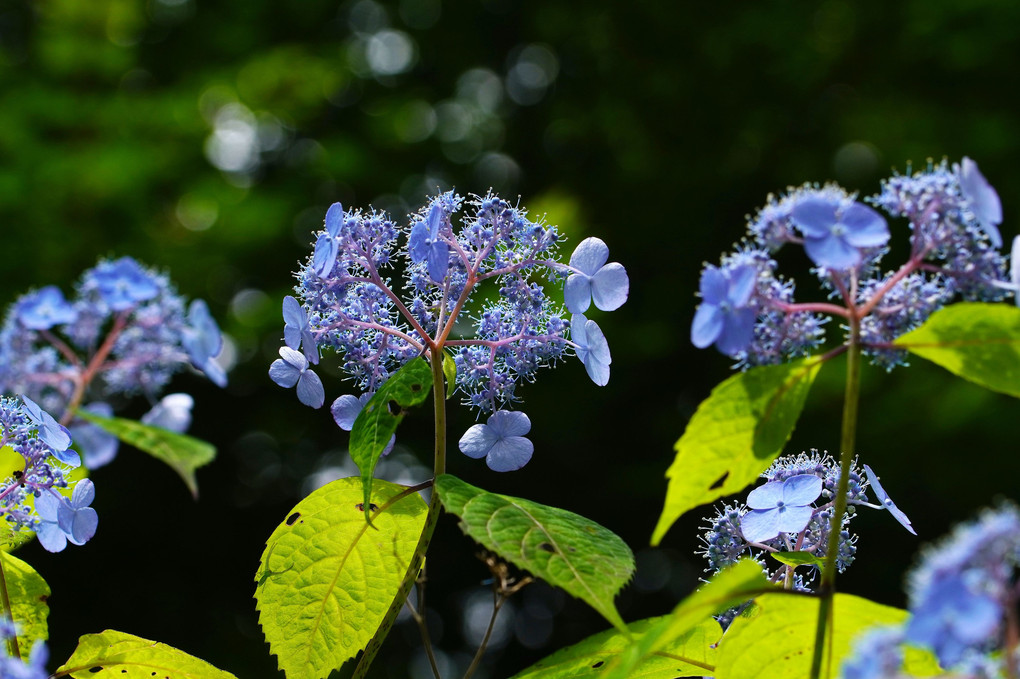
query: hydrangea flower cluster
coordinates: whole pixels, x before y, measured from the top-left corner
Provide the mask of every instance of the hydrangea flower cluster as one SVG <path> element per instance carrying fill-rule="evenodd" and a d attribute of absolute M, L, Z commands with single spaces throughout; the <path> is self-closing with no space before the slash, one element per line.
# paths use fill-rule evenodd
<path fill-rule="evenodd" d="M 818 571 L 817 567 L 802 567 L 795 573 L 786 564 L 775 568 L 764 561 L 765 554 L 790 551 L 807 552 L 821 559 L 825 559 L 834 503 L 840 475 L 839 465 L 830 455 L 812 451 L 778 459 L 761 475 L 767 482 L 749 492 L 746 504 L 725 505 L 717 509 L 701 539 L 703 546 L 700 552 L 708 562 L 708 570 L 715 573 L 748 555 L 758 560 L 772 581 L 785 580 L 795 589 L 808 590 Z M 857 537 L 849 532 L 848 526 L 855 513 L 855 505 L 887 510 L 911 532 L 910 522 L 889 498 L 869 467 L 865 466 L 866 477 L 856 466 L 852 466 L 848 481 L 848 510 L 842 519 L 837 566 L 842 573 L 855 559 Z M 870 487 L 878 499 L 879 505 L 868 502 L 865 491 Z"/>
<path fill-rule="evenodd" d="M 110 461 L 116 453 L 117 439 L 81 419 L 71 419 L 77 407 L 99 415 L 112 415 L 113 407 L 109 402 L 140 393 L 154 403 L 173 374 L 190 364 L 219 386 L 225 386 L 226 374 L 214 359 L 222 347 L 222 336 L 204 301 L 195 299 L 188 306 L 164 274 L 145 268 L 129 256 L 101 262 L 83 274 L 73 299 L 67 299 L 57 286 L 48 286 L 22 296 L 12 305 L 0 330 L 0 393 L 24 394 L 58 416 L 73 431 L 88 468 L 95 468 Z"/>
<path fill-rule="evenodd" d="M 62 551 L 69 541 L 78 546 L 87 542 L 96 532 L 98 520 L 95 510 L 89 507 L 95 494 L 93 483 L 86 478 L 76 482 L 70 500 L 57 490 L 69 488 L 68 472 L 80 465 L 79 455 L 69 447 L 72 441 L 68 430 L 25 395 L 20 398 L 0 397 L 0 448 L 8 447 L 23 458 L 25 464 L 9 478 L 0 483 L 0 513 L 11 533 L 34 531 L 43 547 L 52 552 Z"/>
<path fill-rule="evenodd" d="M 965 157 L 960 164 L 930 163 L 924 171 L 893 176 L 883 181 L 881 193 L 861 201 L 837 185 L 802 185 L 779 198 L 769 196 L 767 204 L 749 221 L 747 238 L 735 252 L 724 256 L 719 266 L 707 265 L 700 279 L 701 302 L 692 323 L 691 340 L 700 349 L 712 345 L 744 366 L 772 364 L 814 352 L 825 340 L 824 325 L 827 318 L 860 318 L 860 339 L 863 351 L 877 364 L 889 369 L 905 361 L 906 353 L 891 344 L 897 337 L 921 325 L 933 312 L 955 299 L 997 301 L 1012 293 L 1020 305 L 1020 236 L 1014 242 L 1010 273 L 1007 277 L 1007 258 L 998 251 L 1004 245 L 998 227 L 1003 218 L 999 197 L 971 159 Z M 777 276 L 774 253 L 786 244 L 802 245 L 829 295 L 839 303 L 795 303 L 793 282 Z M 907 219 L 911 231 L 909 260 L 894 271 L 883 272 L 880 261 L 887 253 L 890 234 L 885 217 L 866 202 L 894 217 Z"/>
<path fill-rule="evenodd" d="M 517 385 L 533 381 L 538 370 L 572 354 L 579 358 L 592 380 L 600 386 L 609 381 L 611 353 L 599 324 L 583 315 L 592 304 L 603 312 L 619 308 L 627 299 L 630 283 L 622 264 L 608 262 L 608 247 L 596 237 L 582 240 L 566 265 L 556 259 L 561 238 L 556 227 L 528 218 L 526 211 L 491 193 L 466 199 L 450 191 L 433 197 L 401 229 L 382 211 L 346 210 L 337 202 L 328 209 L 323 230 L 317 233 L 312 254 L 297 273 L 296 295 L 283 300 L 284 345 L 269 374 L 279 386 L 296 387 L 299 401 L 316 409 L 325 402 L 324 388 L 313 370 L 323 347 L 339 353 L 343 370 L 365 394 L 374 392 L 400 367 L 418 355 L 437 356 L 450 351 L 456 368 L 455 386 L 467 405 L 489 416 L 486 423 L 475 425 L 460 442 L 462 453 L 485 460 L 491 468 L 502 471 L 520 468 L 531 458 L 532 448 L 524 436 L 531 426 L 526 414 L 508 408 L 518 400 Z M 568 316 L 546 290 L 549 283 L 563 285 Z M 347 423 L 351 403 L 337 403 L 332 410 Z M 399 295 L 390 276 L 403 264 L 403 285 Z M 476 294 L 480 284 L 491 279 L 496 287 L 490 296 Z M 471 321 L 467 321 L 468 306 L 478 297 Z"/>
<path fill-rule="evenodd" d="M 856 646 L 868 649 L 869 657 L 857 652 L 842 668 L 844 679 L 879 679 L 897 675 L 903 656 L 902 643 L 933 650 L 943 670 L 957 676 L 980 677 L 1004 677 L 1006 659 L 1000 651 L 1004 638 L 1014 638 L 1018 630 L 1006 631 L 1006 625 L 1016 625 L 1017 586 L 1016 568 L 1020 560 L 1020 513 L 1015 506 L 1006 505 L 994 510 L 987 510 L 974 522 L 958 526 L 952 534 L 926 551 L 917 567 L 908 575 L 909 618 L 902 627 L 887 628 L 862 635 Z"/>

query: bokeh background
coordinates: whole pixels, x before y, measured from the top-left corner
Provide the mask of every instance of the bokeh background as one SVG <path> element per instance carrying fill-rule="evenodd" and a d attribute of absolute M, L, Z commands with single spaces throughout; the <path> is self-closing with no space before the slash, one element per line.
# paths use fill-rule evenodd
<path fill-rule="evenodd" d="M 787 186 L 830 179 L 868 196 L 892 168 L 971 155 L 1003 198 L 1007 241 L 1017 230 L 1020 184 L 1016 70 L 1020 5 L 1009 0 L 868 2 L 764 0 L 752 3 L 376 0 L 0 0 L 0 300 L 7 304 L 30 288 L 56 283 L 65 290 L 100 257 L 128 255 L 169 272 L 184 295 L 205 298 L 229 339 L 230 385 L 222 391 L 193 375 L 178 376 L 173 386 L 196 396 L 193 434 L 217 444 L 218 460 L 199 471 L 201 495 L 196 503 L 169 469 L 131 449 L 94 475 L 101 529 L 89 545 L 52 556 L 31 544 L 20 553 L 50 582 L 52 667 L 70 655 L 79 634 L 112 628 L 169 643 L 244 678 L 281 676 L 259 630 L 252 596 L 259 555 L 270 532 L 315 484 L 345 472 L 347 435 L 334 427 L 327 410 L 311 411 L 266 377 L 282 338 L 281 302 L 330 202 L 386 208 L 399 218 L 441 187 L 468 193 L 495 189 L 563 228 L 573 242 L 597 234 L 631 273 L 631 298 L 619 312 L 597 316 L 614 351 L 612 380 L 597 389 L 573 360 L 522 390 L 537 454 L 523 471 L 501 476 L 452 450 L 450 470 L 471 483 L 577 511 L 620 533 L 638 554 L 638 576 L 618 601 L 627 620 L 664 613 L 704 575 L 696 551 L 702 511 L 680 520 L 657 550 L 646 548 L 662 502 L 673 445 L 699 402 L 731 371 L 729 359 L 688 343 L 699 270 L 744 235 L 745 216 Z M 903 576 L 921 545 L 1000 497 L 1017 497 L 1019 403 L 976 388 L 933 367 L 918 365 L 888 373 L 872 368 L 865 373 L 860 449 L 922 536 L 910 537 L 887 515 L 867 511 L 856 521 L 860 557 L 841 581 L 843 589 L 901 606 Z M 442 661 L 456 677 L 473 652 L 489 591 L 476 547 L 446 518 L 429 555 L 428 613 Z M 481 673 L 501 678 L 607 625 L 583 605 L 536 584 L 511 601 Z M 842 365 L 824 370 L 788 450 L 837 448 Z M 425 412 L 405 420 L 388 475 L 427 478 L 431 419 Z M 380 677 L 427 676 L 413 624 L 393 631 L 373 673 Z M 349 389 L 327 356 L 321 368 L 329 401 Z M 783 263 L 809 293 L 805 262 L 791 254 Z M 452 440 L 474 421 L 462 408 L 453 415 Z M 125 415 L 139 416 L 149 405 L 139 401 Z M 906 239 L 905 224 L 894 223 L 894 238 Z"/>

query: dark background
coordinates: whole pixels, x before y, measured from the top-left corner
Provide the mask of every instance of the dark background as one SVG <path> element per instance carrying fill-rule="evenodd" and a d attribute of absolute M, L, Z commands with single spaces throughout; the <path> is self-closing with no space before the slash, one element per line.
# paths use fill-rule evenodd
<path fill-rule="evenodd" d="M 202 497 L 195 503 L 172 471 L 133 449 L 94 474 L 101 528 L 89 545 L 52 556 L 33 544 L 19 552 L 50 582 L 52 669 L 70 654 L 79 634 L 112 628 L 169 643 L 244 678 L 277 676 L 250 597 L 263 542 L 309 488 L 308 475 L 343 462 L 347 436 L 335 428 L 326 409 L 313 412 L 267 379 L 281 339 L 280 303 L 329 203 L 385 207 L 400 219 L 439 186 L 467 193 L 496 188 L 579 240 L 597 234 L 631 274 L 630 300 L 619 312 L 596 315 L 613 348 L 612 380 L 600 390 L 573 359 L 522 390 L 537 452 L 525 470 L 501 476 L 451 449 L 449 471 L 477 485 L 577 511 L 618 532 L 638 554 L 638 578 L 617 601 L 628 620 L 666 612 L 696 584 L 704 563 L 694 555 L 703 510 L 681 519 L 656 551 L 646 547 L 663 499 L 672 446 L 699 402 L 731 371 L 728 358 L 689 345 L 699 269 L 743 236 L 746 215 L 791 184 L 832 180 L 868 196 L 894 166 L 971 155 L 1004 200 L 1006 242 L 1014 235 L 1019 184 L 1016 70 L 1020 5 L 1006 0 L 979 1 L 680 3 L 644 2 L 349 2 L 241 0 L 0 0 L 0 299 L 7 303 L 31 288 L 54 283 L 66 290 L 98 257 L 128 255 L 170 272 L 183 295 L 204 298 L 230 339 L 235 364 L 225 391 L 184 373 L 171 386 L 196 396 L 194 434 L 216 444 L 220 456 L 198 474 Z M 922 537 L 909 536 L 888 515 L 862 511 L 858 560 L 843 578 L 842 589 L 901 606 L 903 575 L 920 546 L 999 497 L 1016 497 L 1018 404 L 923 364 L 906 369 L 865 371 L 858 445 Z M 474 545 L 446 518 L 428 556 L 436 645 L 462 671 L 472 651 L 461 630 L 467 597 L 486 593 Z M 515 600 L 517 627 L 543 633 L 493 649 L 484 670 L 490 677 L 508 676 L 557 648 L 608 626 L 584 606 L 535 587 Z M 839 362 L 822 371 L 788 451 L 837 448 L 843 375 Z M 419 676 L 416 630 L 405 624 L 392 634 L 376 666 L 377 676 Z M 424 411 L 406 420 L 399 434 L 402 451 L 430 467 L 430 416 Z M 321 367 L 329 401 L 349 389 L 327 355 Z M 814 299 L 803 259 L 790 255 L 783 265 L 802 280 L 799 299 Z M 475 420 L 462 407 L 452 414 L 451 441 Z M 894 239 L 906 240 L 905 224 L 893 223 Z M 149 405 L 139 401 L 126 416 L 139 416 Z"/>

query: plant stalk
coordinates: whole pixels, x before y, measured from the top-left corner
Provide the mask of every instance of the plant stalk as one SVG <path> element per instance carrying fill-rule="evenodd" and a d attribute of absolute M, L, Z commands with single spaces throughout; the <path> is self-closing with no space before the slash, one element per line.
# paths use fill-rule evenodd
<path fill-rule="evenodd" d="M 860 363 L 861 355 L 860 332 L 860 316 L 852 306 L 849 318 L 850 338 L 847 348 L 847 370 L 840 447 L 840 475 L 833 508 L 827 544 L 826 556 L 819 589 L 820 601 L 811 671 L 811 679 L 820 679 L 826 647 L 831 640 L 832 613 L 840 535 L 844 515 L 846 511 L 849 476 L 856 446 L 856 432 L 860 392 Z M 831 653 L 828 657 L 831 663 Z"/>
<path fill-rule="evenodd" d="M 0 596 L 2 596 L 3 613 L 7 619 L 13 622 L 14 619 L 6 581 L 6 576 L 3 567 L 4 556 L 0 553 Z M 20 660 L 21 656 L 18 642 L 17 635 L 13 635 L 8 641 L 8 645 L 11 657 Z"/>

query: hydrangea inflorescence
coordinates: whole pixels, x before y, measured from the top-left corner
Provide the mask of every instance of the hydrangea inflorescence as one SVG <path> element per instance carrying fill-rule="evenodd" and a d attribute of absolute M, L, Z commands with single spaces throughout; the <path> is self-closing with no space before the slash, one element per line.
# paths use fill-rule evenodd
<path fill-rule="evenodd" d="M 808 591 L 818 571 L 817 566 L 802 566 L 795 572 L 790 566 L 765 563 L 763 558 L 766 554 L 784 552 L 808 552 L 820 560 L 825 558 L 830 527 L 840 472 L 839 465 L 831 456 L 814 451 L 778 458 L 762 475 L 766 482 L 749 493 L 746 504 L 728 504 L 717 509 L 701 539 L 703 546 L 700 553 L 707 559 L 710 571 L 717 572 L 747 555 L 758 560 L 766 573 L 773 581 L 784 581 L 791 587 Z M 842 573 L 855 559 L 857 537 L 849 532 L 848 526 L 855 513 L 854 506 L 864 506 L 876 509 L 887 509 L 911 532 L 910 522 L 888 497 L 869 468 L 865 465 L 866 476 L 852 464 L 848 482 L 847 500 L 849 507 L 842 519 L 837 566 Z M 866 491 L 870 485 L 880 504 L 868 503 Z"/>
<path fill-rule="evenodd" d="M 1000 253 L 1002 211 L 998 196 L 969 157 L 959 164 L 931 163 L 923 171 L 892 176 L 882 182 L 882 192 L 863 201 L 836 185 L 803 185 L 778 198 L 772 196 L 749 222 L 747 238 L 734 253 L 723 256 L 719 266 L 707 265 L 701 276 L 699 305 L 691 330 L 692 342 L 701 349 L 713 345 L 744 367 L 778 362 L 809 354 L 825 342 L 824 326 L 829 317 L 860 319 L 861 348 L 877 364 L 889 369 L 905 361 L 906 352 L 891 345 L 894 339 L 922 324 L 932 313 L 959 296 L 966 300 L 998 301 L 1011 292 L 1020 304 L 1020 268 L 1014 260 L 1008 276 L 1005 256 Z M 838 303 L 795 303 L 793 282 L 777 276 L 776 250 L 789 243 L 803 246 L 826 290 Z M 911 232 L 909 259 L 895 271 L 885 272 L 880 267 L 891 235 L 886 220 L 876 207 L 895 218 L 907 218 Z M 1020 236 L 1012 249 L 1020 250 Z"/>
<path fill-rule="evenodd" d="M 116 438 L 73 415 L 78 408 L 106 417 L 114 413 L 110 402 L 141 393 L 154 404 L 173 374 L 190 364 L 219 386 L 226 385 L 226 374 L 214 359 L 222 345 L 221 333 L 203 301 L 194 299 L 188 306 L 164 274 L 144 267 L 128 256 L 113 260 L 104 260 L 83 274 L 70 301 L 53 285 L 22 295 L 11 308 L 0 331 L 0 393 L 26 395 L 26 403 L 37 402 L 72 430 L 87 467 L 95 468 L 110 461 L 116 453 Z"/>
<path fill-rule="evenodd" d="M 531 444 L 522 436 L 531 427 L 523 413 L 510 413 L 509 406 L 520 400 L 515 390 L 520 383 L 533 381 L 538 370 L 574 353 L 597 385 L 608 383 L 611 358 L 606 338 L 596 322 L 581 315 L 593 303 L 604 312 L 616 309 L 626 301 L 630 281 L 619 263 L 608 263 L 608 247 L 598 238 L 584 239 L 566 265 L 556 259 L 561 238 L 556 227 L 528 218 L 526 211 L 491 193 L 465 199 L 450 190 L 431 198 L 402 229 L 380 211 L 346 210 L 337 202 L 328 209 L 323 230 L 317 233 L 312 254 L 297 273 L 296 297 L 286 297 L 283 304 L 285 346 L 269 373 L 280 386 L 297 386 L 300 402 L 318 408 L 324 401 L 324 389 L 312 369 L 323 347 L 338 352 L 343 370 L 364 393 L 375 392 L 396 370 L 418 355 L 437 356 L 449 350 L 456 368 L 455 386 L 468 405 L 489 416 L 487 422 L 473 426 L 459 444 L 466 455 L 485 458 L 490 467 L 504 472 L 522 467 L 531 457 Z M 569 316 L 548 294 L 547 284 L 562 284 Z M 481 283 L 492 280 L 496 294 L 474 299 Z M 403 287 L 398 291 L 390 277 L 403 262 Z M 346 413 L 348 403 L 333 406 Z M 474 336 L 464 336 L 470 324 Z"/>
<path fill-rule="evenodd" d="M 70 499 L 57 491 L 71 486 L 68 476 L 72 469 L 79 466 L 79 455 L 69 448 L 72 441 L 68 431 L 50 415 L 27 397 L 15 398 L 0 396 L 0 448 L 9 448 L 22 457 L 23 466 L 10 477 L 0 482 L 0 513 L 12 533 L 34 531 L 45 549 L 54 552 L 64 550 L 68 541 L 81 546 L 95 534 L 99 517 L 90 506 L 95 491 L 91 480 L 83 479 L 76 483 Z"/>

